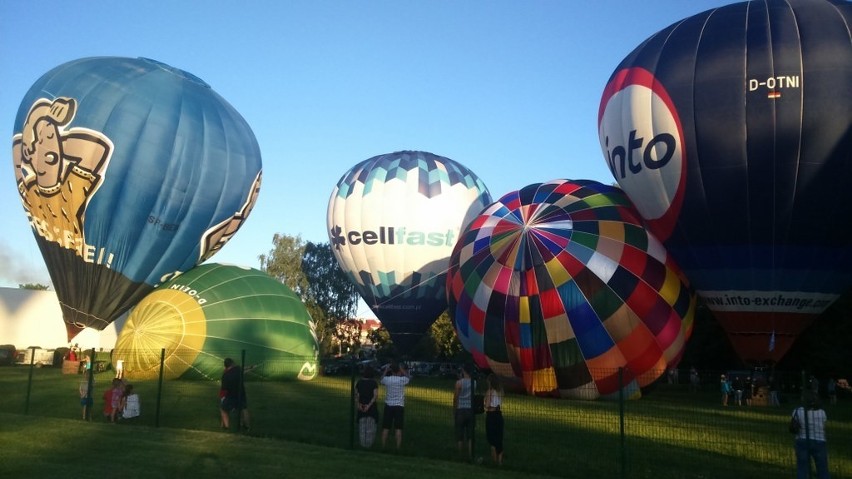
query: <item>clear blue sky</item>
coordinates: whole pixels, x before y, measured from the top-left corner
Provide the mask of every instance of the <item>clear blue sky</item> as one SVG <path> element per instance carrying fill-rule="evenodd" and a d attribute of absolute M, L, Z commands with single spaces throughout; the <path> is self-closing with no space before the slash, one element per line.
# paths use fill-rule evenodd
<path fill-rule="evenodd" d="M 48 274 L 19 201 L 11 164 L 11 140 L 16 112 L 26 91 L 43 73 L 65 62 L 88 56 L 150 57 L 199 76 L 242 113 L 255 132 L 263 157 L 264 179 L 257 205 L 241 230 L 211 261 L 259 267 L 258 256 L 270 250 L 274 233 L 297 235 L 314 242 L 328 241 L 325 227 L 328 198 L 337 181 L 350 167 L 371 156 L 406 149 L 427 151 L 459 161 L 480 176 L 495 198 L 529 184 L 559 178 L 613 181 L 604 163 L 597 138 L 597 111 L 601 93 L 615 66 L 646 37 L 682 18 L 733 2 L 722 0 L 603 0 L 595 3 L 576 0 L 396 0 L 138 1 L 0 1 L 0 128 L 9 143 L 2 158 L 7 165 L 0 181 L 0 201 L 5 205 L 0 238 L 0 286 L 13 287 L 26 282 L 50 283 Z"/>

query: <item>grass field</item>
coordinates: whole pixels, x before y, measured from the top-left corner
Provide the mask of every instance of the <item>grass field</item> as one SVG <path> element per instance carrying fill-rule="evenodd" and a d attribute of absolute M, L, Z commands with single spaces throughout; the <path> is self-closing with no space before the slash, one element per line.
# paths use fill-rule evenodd
<path fill-rule="evenodd" d="M 296 442 L 200 431 L 121 425 L 0 413 L 3 426 L 0 430 L 0 469 L 7 477 L 67 477 L 172 478 L 329 478 L 343 476 L 351 477 L 432 479 L 436 477 L 462 477 L 471 479 L 545 477 L 487 466 L 478 466 L 456 461 L 443 461 L 412 457 L 394 453 L 374 453 L 311 445 Z"/>
<path fill-rule="evenodd" d="M 400 469 L 409 477 L 416 473 L 441 474 L 450 477 L 484 477 L 496 473 L 528 477 L 533 474 L 566 477 L 693 478 L 737 477 L 742 478 L 791 477 L 794 469 L 792 438 L 786 431 L 787 418 L 794 405 L 792 397 L 782 408 L 721 406 L 713 386 L 694 394 L 679 386 L 661 385 L 641 400 L 624 402 L 555 400 L 511 394 L 506 398 L 506 465 L 501 469 L 489 466 L 482 422 L 477 429 L 476 455 L 486 456 L 485 466 L 469 465 L 459 460 L 452 433 L 452 379 L 415 378 L 407 390 L 405 444 L 400 452 L 352 450 L 349 377 L 322 377 L 310 382 L 250 382 L 247 386 L 253 422 L 250 436 L 219 432 L 215 381 L 167 381 L 159 394 L 156 381 L 134 383 L 142 399 L 143 414 L 135 424 L 110 425 L 101 420 L 82 422 L 77 393 L 78 376 L 62 374 L 55 368 L 35 369 L 27 403 L 28 368 L 0 368 L 0 408 L 5 414 L 0 434 L 5 449 L 0 453 L 1 468 L 24 472 L 38 457 L 47 467 L 54 462 L 88 470 L 90 457 L 103 467 L 106 456 L 134 456 L 128 465 L 133 469 L 155 467 L 161 477 L 181 477 L 181 470 L 200 471 L 202 476 L 217 477 L 216 473 L 249 471 L 257 477 L 281 476 L 328 477 L 327 472 L 364 467 L 385 471 L 363 477 L 400 477 Z M 834 406 L 825 405 L 830 421 L 828 427 L 830 467 L 835 478 L 852 477 L 852 401 L 847 399 Z M 96 378 L 96 413 L 101 409 L 100 394 L 112 375 L 107 371 Z"/>

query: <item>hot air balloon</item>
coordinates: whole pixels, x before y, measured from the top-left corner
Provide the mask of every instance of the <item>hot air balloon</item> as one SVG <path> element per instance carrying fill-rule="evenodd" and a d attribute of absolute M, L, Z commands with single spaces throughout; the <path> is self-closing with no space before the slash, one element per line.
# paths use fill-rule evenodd
<path fill-rule="evenodd" d="M 588 180 L 558 180 L 534 184 L 507 194 L 486 208 L 464 231 L 452 254 L 447 281 L 449 312 L 461 342 L 479 366 L 511 379 L 519 376 L 529 394 L 592 399 L 623 394 L 630 398 L 641 397 L 641 389 L 658 379 L 670 365 L 677 365 L 691 332 L 696 301 L 685 278 L 659 241 L 643 227 L 641 218 L 620 189 Z"/>
<path fill-rule="evenodd" d="M 122 360 L 125 376 L 130 379 L 151 379 L 159 377 L 162 350 L 165 349 L 164 379 L 194 378 L 219 379 L 225 357 L 240 358 L 243 350 L 249 370 L 246 375 L 268 379 L 311 379 L 316 376 L 318 347 L 313 321 L 300 299 L 284 284 L 256 269 L 212 263 L 205 263 L 161 285 L 139 302 L 133 309 L 119 335 L 112 355 L 113 363 Z"/>
<path fill-rule="evenodd" d="M 642 43 L 618 65 L 603 93 L 599 111 L 599 133 L 602 150 L 612 173 L 649 225 L 682 267 L 701 298 L 723 327 L 740 358 L 748 363 L 777 363 L 796 337 L 852 284 L 852 188 L 848 187 L 852 177 L 852 44 L 848 26 L 852 20 L 852 3 L 830 0 L 767 0 L 732 4 L 692 16 L 663 29 Z"/>
<path fill-rule="evenodd" d="M 12 154 L 20 196 L 61 304 L 69 340 L 85 327 L 102 330 L 161 282 L 206 260 L 225 244 L 243 223 L 255 203 L 261 180 L 261 158 L 257 142 L 248 124 L 237 111 L 198 77 L 153 60 L 140 58 L 95 57 L 76 60 L 58 66 L 38 79 L 26 94 L 17 113 Z"/>
<path fill-rule="evenodd" d="M 339 264 L 354 283 L 360 295 L 389 332 L 396 347 L 402 352 L 408 353 L 425 333 L 430 325 L 446 308 L 445 281 L 448 259 L 462 227 L 491 200 L 487 188 L 473 172 L 451 159 L 420 151 L 400 151 L 374 157 L 357 164 L 342 176 L 333 191 L 328 206 L 327 223 L 330 241 Z"/>

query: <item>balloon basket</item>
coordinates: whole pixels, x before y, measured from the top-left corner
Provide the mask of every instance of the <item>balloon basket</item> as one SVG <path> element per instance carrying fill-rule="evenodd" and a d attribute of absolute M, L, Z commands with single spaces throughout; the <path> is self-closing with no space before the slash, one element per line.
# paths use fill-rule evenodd
<path fill-rule="evenodd" d="M 751 405 L 756 406 L 769 406 L 769 396 L 770 392 L 768 387 L 756 387 L 753 394 L 752 399 Z"/>
<path fill-rule="evenodd" d="M 80 361 L 74 361 L 65 359 L 67 360 L 63 360 L 62 367 L 62 374 L 78 374 L 80 367 Z"/>

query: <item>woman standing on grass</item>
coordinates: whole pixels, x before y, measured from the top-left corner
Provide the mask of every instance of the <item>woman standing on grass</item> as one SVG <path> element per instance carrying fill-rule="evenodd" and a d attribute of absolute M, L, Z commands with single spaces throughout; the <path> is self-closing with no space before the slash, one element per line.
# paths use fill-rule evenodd
<path fill-rule="evenodd" d="M 486 415 L 486 434 L 487 440 L 491 447 L 491 452 L 492 460 L 498 465 L 502 465 L 503 461 L 503 444 L 504 420 L 502 415 L 501 408 L 504 393 L 502 384 L 498 376 L 492 373 L 488 377 L 488 388 L 486 392 L 484 400 Z"/>
<path fill-rule="evenodd" d="M 723 407 L 728 405 L 729 396 L 732 392 L 732 388 L 730 383 L 724 374 L 722 374 L 720 380 L 720 384 L 721 400 Z"/>
<path fill-rule="evenodd" d="M 472 406 L 473 386 L 473 382 L 471 377 L 473 369 L 471 365 L 466 364 L 462 366 L 459 379 L 455 383 L 453 398 L 454 423 L 457 441 L 457 446 L 459 453 L 469 460 L 472 455 L 472 439 L 474 428 L 474 418 Z"/>

